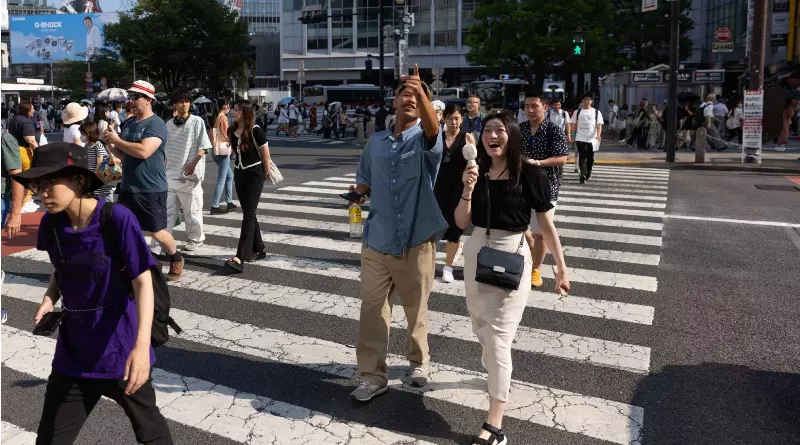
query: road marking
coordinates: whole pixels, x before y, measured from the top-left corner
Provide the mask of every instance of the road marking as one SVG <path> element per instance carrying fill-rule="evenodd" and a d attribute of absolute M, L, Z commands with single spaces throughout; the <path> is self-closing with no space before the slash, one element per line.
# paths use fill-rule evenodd
<path fill-rule="evenodd" d="M 627 167 L 605 166 L 596 166 L 591 170 L 595 171 L 606 172 L 618 172 L 637 173 L 657 175 L 663 175 L 667 176 L 671 173 L 669 169 L 648 168 L 634 167 Z"/>
<path fill-rule="evenodd" d="M 567 191 L 560 189 L 559 192 L 559 197 L 565 195 L 571 195 L 589 197 L 616 198 L 625 199 L 655 201 L 667 201 L 667 196 L 651 196 L 631 194 L 618 194 L 596 193 L 588 192 L 584 187 L 583 191 L 577 191 L 573 190 Z"/>
<path fill-rule="evenodd" d="M 630 207 L 651 208 L 662 209 L 666 208 L 666 203 L 660 203 L 636 202 L 624 200 L 589 199 L 583 198 L 563 197 L 559 196 L 559 203 L 564 202 L 605 205 L 623 207 Z"/>
<path fill-rule="evenodd" d="M 592 177 L 586 184 L 599 183 L 619 187 L 628 187 L 632 190 L 641 189 L 646 189 L 667 190 L 669 186 L 663 185 L 655 185 L 650 182 L 636 180 L 618 179 L 605 179 Z M 569 178 L 569 177 L 564 180 L 578 182 L 577 178 Z M 585 184 L 583 187 L 588 188 Z"/>
<path fill-rule="evenodd" d="M 373 443 L 410 444 L 420 445 L 428 443 L 390 431 L 353 422 L 333 420 L 330 415 L 254 394 L 241 391 L 211 382 L 168 372 L 154 367 L 152 375 L 157 404 L 164 417 L 175 422 L 225 437 L 243 443 L 271 443 L 279 433 L 284 441 L 299 443 L 345 444 L 350 442 L 350 437 L 360 437 Z M 46 380 L 50 373 L 56 341 L 48 337 L 37 336 L 15 328 L 4 326 L 2 330 L 3 352 L 3 366 Z M 234 332 L 219 330 L 220 340 L 216 342 L 206 340 L 204 344 L 251 340 L 249 334 L 255 329 L 251 326 Z M 196 330 L 183 337 L 208 335 L 206 331 Z M 207 331 L 222 320 L 206 319 L 211 325 L 203 326 Z M 183 311 L 173 309 L 179 322 Z"/>
<path fill-rule="evenodd" d="M 694 220 L 708 222 L 716 222 L 740 224 L 785 227 L 800 228 L 800 223 L 780 222 L 775 221 L 753 220 L 748 220 L 732 219 L 698 216 L 668 214 L 664 214 L 664 218 L 688 220 Z"/>
<path fill-rule="evenodd" d="M 576 183 L 564 181 L 560 187 L 560 191 L 570 191 L 579 194 L 586 191 L 601 193 L 613 193 L 617 192 L 628 193 L 636 193 L 644 199 L 653 195 L 660 195 L 666 198 L 669 190 L 637 189 L 634 187 L 618 186 L 596 183 L 588 187 L 584 183 L 583 185 Z"/>
<path fill-rule="evenodd" d="M 6 421 L 2 421 L 2 426 L 0 430 L 0 435 L 2 438 L 2 445 L 35 445 L 37 435 L 34 433 L 23 429 Z"/>
<path fill-rule="evenodd" d="M 660 218 L 664 216 L 664 212 L 660 211 L 653 211 L 630 209 L 615 208 L 595 207 L 564 205 L 559 204 L 556 210 L 567 211 L 571 211 L 587 213 L 598 213 L 620 215 L 640 216 L 649 217 Z"/>
<path fill-rule="evenodd" d="M 612 242 L 660 246 L 662 245 L 662 240 L 660 236 L 650 236 L 623 234 L 607 232 L 589 231 L 569 229 L 562 228 L 557 230 L 561 238 L 573 238 Z"/>
<path fill-rule="evenodd" d="M 245 354 L 277 362 L 290 364 L 349 379 L 357 378 L 355 347 L 337 343 L 210 317 L 173 308 L 170 314 L 184 330 L 180 335 L 181 339 Z M 644 409 L 635 406 L 512 379 L 511 390 L 515 395 L 507 402 L 506 415 L 513 418 L 625 445 L 631 444 L 631 438 L 640 437 L 644 419 Z M 431 378 L 425 388 L 417 388 L 403 383 L 395 373 L 390 374 L 389 388 L 480 410 L 486 410 L 486 374 L 431 362 L 430 366 Z M 3 364 L 13 369 L 46 379 L 50 372 L 55 340 L 45 337 L 38 337 L 15 328 L 3 327 Z M 185 386 L 179 381 L 171 385 L 158 385 L 157 392 L 168 388 L 172 393 L 156 396 L 160 406 L 181 398 Z M 386 364 L 391 368 L 407 369 L 408 362 L 405 357 L 389 353 Z M 36 303 L 40 301 L 46 285 L 42 283 L 32 295 L 16 295 L 12 297 Z M 309 410 L 299 408 L 306 412 L 285 413 L 289 419 L 308 419 Z M 280 425 L 273 431 L 292 431 L 297 425 Z M 194 411 L 194 407 L 183 406 L 187 416 Z M 245 408 L 258 396 L 253 395 L 246 399 Z M 204 381 L 208 394 L 215 385 Z M 231 434 L 235 433 L 241 422 L 232 424 Z M 231 399 L 219 408 L 232 407 Z M 392 443 L 383 439 L 372 443 Z M 586 352 L 592 354 L 602 354 L 606 351 Z M 202 397 L 193 398 L 189 400 L 202 401 Z M 253 407 L 257 412 L 263 405 Z M 248 431 L 240 431 L 246 438 Z M 223 422 L 232 420 L 223 416 Z M 14 336 L 15 342 L 6 341 Z M 163 371 L 159 370 L 158 383 Z M 316 443 L 342 443 L 321 441 Z M 192 378 L 192 382 L 203 382 Z M 348 428 L 343 433 L 347 437 Z"/>
<path fill-rule="evenodd" d="M 593 170 L 590 181 L 596 178 L 609 179 L 617 178 L 622 179 L 632 179 L 644 182 L 648 182 L 652 181 L 663 185 L 669 182 L 669 175 L 656 175 L 635 173 L 623 172 L 598 172 Z M 576 179 L 579 178 L 579 174 L 569 171 L 565 171 L 563 176 Z"/>

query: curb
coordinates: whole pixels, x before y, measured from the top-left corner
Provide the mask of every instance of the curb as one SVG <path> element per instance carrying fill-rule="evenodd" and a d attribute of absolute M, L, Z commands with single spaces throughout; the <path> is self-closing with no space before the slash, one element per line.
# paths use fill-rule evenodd
<path fill-rule="evenodd" d="M 725 165 L 706 163 L 701 164 L 689 163 L 674 163 L 643 161 L 617 160 L 595 160 L 594 165 L 606 165 L 633 166 L 645 168 L 654 168 L 676 170 L 694 170 L 717 171 L 728 171 L 783 174 L 800 174 L 800 165 L 789 167 L 779 167 L 761 166 L 754 164 L 741 164 Z M 574 160 L 567 163 L 574 164 Z"/>

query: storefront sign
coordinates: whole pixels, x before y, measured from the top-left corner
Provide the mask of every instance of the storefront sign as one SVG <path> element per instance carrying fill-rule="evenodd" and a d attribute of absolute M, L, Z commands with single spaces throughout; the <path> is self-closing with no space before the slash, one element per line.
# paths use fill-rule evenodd
<path fill-rule="evenodd" d="M 658 0 L 642 0 L 642 12 L 653 11 L 658 9 Z"/>
<path fill-rule="evenodd" d="M 694 70 L 687 70 L 677 70 L 678 83 L 692 83 L 693 79 Z M 664 82 L 669 82 L 670 78 L 669 71 L 664 71 L 663 74 Z"/>
<path fill-rule="evenodd" d="M 788 40 L 790 19 L 789 14 L 789 0 L 773 0 L 772 14 L 771 19 L 771 46 L 776 47 L 787 46 Z"/>
<path fill-rule="evenodd" d="M 702 84 L 713 83 L 724 83 L 724 78 L 725 70 L 698 70 L 694 72 L 694 83 Z"/>
<path fill-rule="evenodd" d="M 716 30 L 715 35 L 714 41 L 712 43 L 712 52 L 733 52 L 734 47 L 734 43 L 731 29 L 727 27 L 721 27 Z"/>
<path fill-rule="evenodd" d="M 632 83 L 662 83 L 662 73 L 659 71 L 631 71 L 631 77 Z"/>

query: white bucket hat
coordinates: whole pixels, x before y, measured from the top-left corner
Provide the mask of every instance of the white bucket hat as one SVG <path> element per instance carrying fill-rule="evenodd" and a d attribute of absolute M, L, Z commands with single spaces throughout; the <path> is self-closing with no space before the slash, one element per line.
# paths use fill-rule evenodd
<path fill-rule="evenodd" d="M 70 125 L 76 122 L 82 121 L 87 117 L 89 112 L 88 108 L 74 102 L 67 105 L 61 114 L 63 125 Z"/>
<path fill-rule="evenodd" d="M 133 84 L 127 91 L 132 93 L 136 93 L 144 95 L 152 99 L 155 99 L 155 90 L 153 85 L 148 82 L 140 80 L 136 80 Z"/>
<path fill-rule="evenodd" d="M 435 111 L 444 111 L 445 107 L 445 103 L 440 100 L 434 100 L 431 104 Z"/>

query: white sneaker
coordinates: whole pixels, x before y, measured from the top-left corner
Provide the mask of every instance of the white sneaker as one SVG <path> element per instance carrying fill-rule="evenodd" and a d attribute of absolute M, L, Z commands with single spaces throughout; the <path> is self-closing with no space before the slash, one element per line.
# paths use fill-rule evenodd
<path fill-rule="evenodd" d="M 189 241 L 185 243 L 183 250 L 191 252 L 196 250 L 203 245 L 203 241 L 197 241 L 189 240 Z"/>
<path fill-rule="evenodd" d="M 454 280 L 453 271 L 452 267 L 449 267 L 445 266 L 442 271 L 442 281 L 445 283 L 452 283 Z"/>
<path fill-rule="evenodd" d="M 28 200 L 30 201 L 25 202 L 22 207 L 21 209 L 21 213 L 30 213 L 35 212 L 37 211 L 39 207 L 33 200 Z"/>

